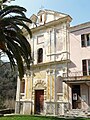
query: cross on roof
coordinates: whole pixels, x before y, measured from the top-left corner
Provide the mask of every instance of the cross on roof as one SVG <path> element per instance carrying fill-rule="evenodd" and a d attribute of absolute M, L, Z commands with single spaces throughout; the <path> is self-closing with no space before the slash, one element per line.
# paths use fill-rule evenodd
<path fill-rule="evenodd" d="M 42 6 L 41 4 L 40 10 L 43 10 L 44 8 L 43 4 Z"/>

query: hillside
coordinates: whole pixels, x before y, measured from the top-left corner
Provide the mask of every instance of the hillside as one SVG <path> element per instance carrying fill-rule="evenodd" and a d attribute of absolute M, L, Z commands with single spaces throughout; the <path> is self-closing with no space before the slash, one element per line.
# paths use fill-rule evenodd
<path fill-rule="evenodd" d="M 16 88 L 17 76 L 17 72 L 16 71 L 12 71 L 10 67 L 10 63 L 6 63 L 0 62 L 0 109 L 5 108 L 14 108 L 14 105 L 16 93 Z"/>

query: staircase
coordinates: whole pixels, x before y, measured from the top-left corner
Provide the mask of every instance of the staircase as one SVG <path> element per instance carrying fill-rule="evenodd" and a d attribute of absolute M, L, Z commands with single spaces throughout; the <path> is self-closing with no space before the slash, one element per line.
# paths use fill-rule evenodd
<path fill-rule="evenodd" d="M 68 111 L 67 111 L 65 115 L 67 117 L 86 117 L 87 116 L 85 112 L 81 109 L 72 109 Z"/>

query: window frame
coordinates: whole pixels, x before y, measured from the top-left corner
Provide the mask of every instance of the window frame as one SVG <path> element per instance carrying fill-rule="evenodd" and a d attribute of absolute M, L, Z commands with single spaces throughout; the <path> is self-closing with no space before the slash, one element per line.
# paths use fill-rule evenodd
<path fill-rule="evenodd" d="M 90 59 L 85 59 L 83 60 L 82 61 L 82 68 L 83 76 L 89 76 L 90 74 Z"/>
<path fill-rule="evenodd" d="M 90 46 L 90 33 L 86 33 L 88 34 L 82 34 L 81 37 L 81 47 L 86 47 Z"/>

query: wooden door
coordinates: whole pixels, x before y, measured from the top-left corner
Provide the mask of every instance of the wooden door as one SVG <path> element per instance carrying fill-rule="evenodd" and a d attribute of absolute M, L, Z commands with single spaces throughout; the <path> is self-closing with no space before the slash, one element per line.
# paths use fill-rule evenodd
<path fill-rule="evenodd" d="M 35 113 L 38 114 L 43 112 L 44 100 L 44 90 L 35 90 Z"/>

